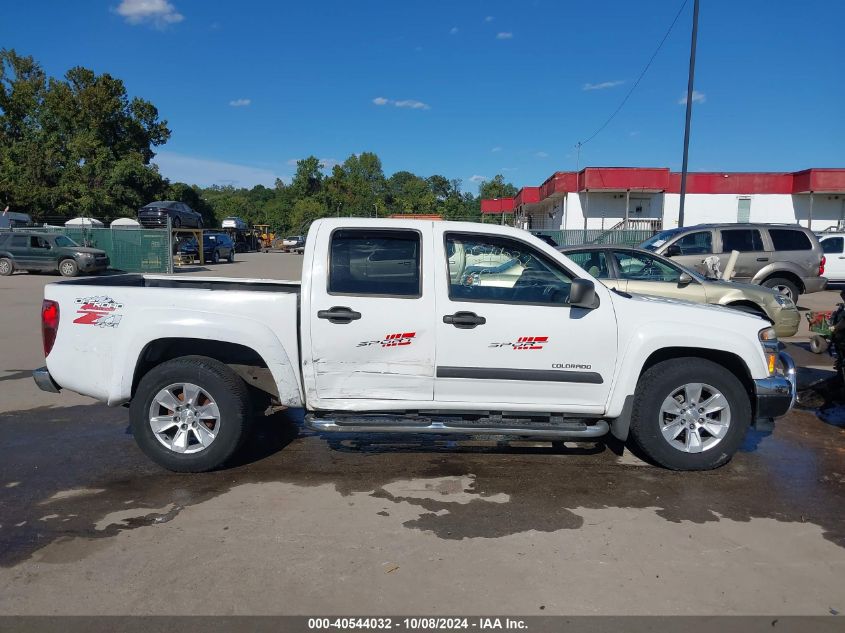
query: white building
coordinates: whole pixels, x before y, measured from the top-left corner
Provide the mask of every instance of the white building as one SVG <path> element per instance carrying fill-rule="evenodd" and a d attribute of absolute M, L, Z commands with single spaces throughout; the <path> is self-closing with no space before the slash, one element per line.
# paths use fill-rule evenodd
<path fill-rule="evenodd" d="M 557 172 L 538 187 L 524 187 L 514 198 L 488 199 L 481 202 L 482 215 L 498 217 L 512 213 L 514 225 L 533 230 L 603 229 L 619 228 L 652 229 L 678 227 L 680 174 L 665 168 L 590 168 L 575 172 Z M 813 169 L 796 172 L 697 172 L 688 174 L 684 226 L 704 223 L 747 222 L 799 223 L 816 231 L 845 225 L 845 169 Z"/>

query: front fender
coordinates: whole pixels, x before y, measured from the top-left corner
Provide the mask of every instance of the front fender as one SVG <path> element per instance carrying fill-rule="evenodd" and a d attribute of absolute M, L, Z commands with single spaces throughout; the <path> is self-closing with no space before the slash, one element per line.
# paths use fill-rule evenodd
<path fill-rule="evenodd" d="M 746 334 L 723 327 L 704 327 L 700 325 L 679 331 L 678 322 L 668 321 L 653 321 L 640 325 L 620 339 L 620 359 L 607 406 L 607 418 L 614 418 L 622 413 L 626 397 L 634 395 L 638 381 L 645 363 L 652 354 L 667 348 L 687 348 L 693 350 L 717 351 L 729 353 L 741 359 L 752 379 L 764 378 L 768 376 L 766 361 L 762 347 L 758 341 L 750 339 Z M 761 329 L 765 326 L 761 319 Z"/>
<path fill-rule="evenodd" d="M 263 359 L 271 373 L 276 384 L 282 404 L 289 407 L 302 407 L 303 397 L 297 371 L 296 350 L 289 354 L 272 330 L 263 323 L 239 316 L 235 322 L 231 317 L 203 311 L 180 310 L 176 318 L 172 309 L 151 308 L 138 310 L 137 326 L 131 330 L 131 335 L 121 342 L 114 357 L 112 372 L 113 379 L 109 387 L 108 404 L 112 406 L 128 401 L 131 397 L 132 384 L 136 366 L 144 348 L 155 340 L 167 338 L 188 338 L 227 342 L 242 345 L 253 350 Z"/>

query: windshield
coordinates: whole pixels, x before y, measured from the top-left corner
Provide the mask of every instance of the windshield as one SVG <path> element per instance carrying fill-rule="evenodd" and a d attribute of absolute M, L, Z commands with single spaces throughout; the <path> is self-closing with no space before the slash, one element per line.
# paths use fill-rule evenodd
<path fill-rule="evenodd" d="M 664 244 L 673 237 L 682 231 L 683 229 L 677 228 L 679 229 L 672 229 L 660 232 L 640 244 L 639 247 L 647 250 L 654 251 Z"/>
<path fill-rule="evenodd" d="M 55 242 L 56 246 L 61 247 L 78 247 L 79 245 L 69 237 L 62 235 L 60 235 L 55 238 Z"/>

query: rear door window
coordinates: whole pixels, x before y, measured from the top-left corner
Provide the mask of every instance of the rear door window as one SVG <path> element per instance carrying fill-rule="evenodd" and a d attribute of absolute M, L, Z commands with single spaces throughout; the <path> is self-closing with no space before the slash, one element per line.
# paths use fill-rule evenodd
<path fill-rule="evenodd" d="M 802 231 L 791 229 L 769 229 L 769 233 L 775 251 L 787 251 L 812 250 L 812 244 L 808 236 Z M 838 238 L 841 244 L 843 238 Z"/>
<path fill-rule="evenodd" d="M 688 234 L 680 238 L 674 243 L 680 250 L 680 255 L 691 255 L 712 253 L 712 235 L 710 231 L 700 231 Z"/>
<path fill-rule="evenodd" d="M 24 249 L 28 248 L 28 244 L 29 240 L 28 236 L 23 235 L 19 236 L 17 235 L 12 237 L 10 247 L 17 249 Z"/>
<path fill-rule="evenodd" d="M 721 229 L 722 245 L 722 252 L 728 253 L 734 250 L 741 252 L 751 252 L 764 250 L 760 231 L 756 229 Z"/>
<path fill-rule="evenodd" d="M 610 275 L 608 268 L 606 256 L 604 251 L 577 251 L 570 253 L 565 253 L 567 257 L 584 269 L 592 276 L 598 279 L 608 279 Z"/>
<path fill-rule="evenodd" d="M 821 245 L 824 253 L 829 254 L 842 254 L 845 246 L 845 238 L 841 237 L 830 237 L 821 241 Z"/>
<path fill-rule="evenodd" d="M 402 230 L 340 229 L 334 232 L 331 241 L 328 292 L 332 294 L 345 294 L 408 297 L 419 297 L 421 293 L 420 269 L 421 265 L 420 234 L 416 231 Z"/>

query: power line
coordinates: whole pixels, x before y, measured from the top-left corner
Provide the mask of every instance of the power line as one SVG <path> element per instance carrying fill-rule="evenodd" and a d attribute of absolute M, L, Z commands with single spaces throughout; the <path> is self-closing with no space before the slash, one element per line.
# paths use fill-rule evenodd
<path fill-rule="evenodd" d="M 605 122 L 590 136 L 586 140 L 576 143 L 576 147 L 580 153 L 580 148 L 600 134 L 622 109 L 647 72 L 659 52 L 676 24 L 689 0 L 683 0 L 682 4 L 665 34 L 654 52 L 638 77 L 619 105 Z"/>

